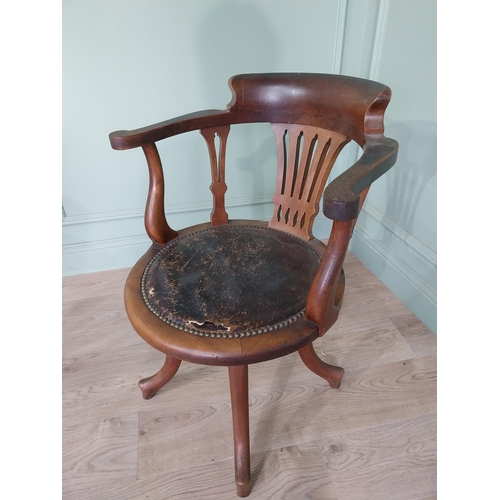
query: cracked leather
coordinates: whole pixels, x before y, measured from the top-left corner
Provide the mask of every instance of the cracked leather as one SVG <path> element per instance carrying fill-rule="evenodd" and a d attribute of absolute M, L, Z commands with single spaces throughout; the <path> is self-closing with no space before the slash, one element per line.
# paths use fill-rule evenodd
<path fill-rule="evenodd" d="M 150 310 L 163 320 L 176 327 L 200 335 L 216 337 L 236 337 L 261 333 L 277 329 L 303 315 L 308 293 L 321 258 L 303 239 L 278 230 L 262 227 L 230 225 L 222 225 L 177 238 L 165 246 L 150 262 L 146 268 L 142 280 L 142 296 Z"/>

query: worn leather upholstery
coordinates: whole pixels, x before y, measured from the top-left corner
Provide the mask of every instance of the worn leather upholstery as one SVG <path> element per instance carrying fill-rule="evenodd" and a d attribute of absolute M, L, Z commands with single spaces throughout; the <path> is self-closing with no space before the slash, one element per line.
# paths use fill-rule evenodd
<path fill-rule="evenodd" d="M 142 278 L 141 289 L 143 298 L 150 310 L 165 322 L 182 330 L 198 335 L 216 338 L 234 338 L 269 333 L 302 317 L 311 283 L 319 265 L 319 254 L 305 241 L 282 231 L 258 226 L 221 225 L 176 238 L 165 246 L 147 265 Z"/>

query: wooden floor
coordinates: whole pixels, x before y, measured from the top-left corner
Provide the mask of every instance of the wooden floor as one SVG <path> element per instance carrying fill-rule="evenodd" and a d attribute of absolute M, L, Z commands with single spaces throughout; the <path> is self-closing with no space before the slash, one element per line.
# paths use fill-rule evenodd
<path fill-rule="evenodd" d="M 251 499 L 423 500 L 436 498 L 436 337 L 350 253 L 345 261 L 346 293 L 340 319 L 330 332 L 314 343 L 322 360 L 345 367 L 346 372 L 340 390 L 332 389 L 303 365 L 297 353 L 281 359 L 250 366 L 250 417 L 252 476 Z M 128 269 L 63 278 L 63 498 L 84 500 L 179 499 L 235 499 L 232 430 L 227 369 L 183 363 L 175 377 L 149 401 L 143 400 L 136 381 L 157 372 L 165 358 L 145 343 L 130 327 L 123 307 L 123 287 Z"/>

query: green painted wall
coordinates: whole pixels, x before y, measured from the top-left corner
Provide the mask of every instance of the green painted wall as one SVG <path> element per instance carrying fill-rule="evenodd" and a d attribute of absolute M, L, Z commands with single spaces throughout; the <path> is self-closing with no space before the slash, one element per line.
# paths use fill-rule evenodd
<path fill-rule="evenodd" d="M 147 246 L 142 220 L 147 190 L 147 172 L 142 151 L 116 152 L 110 148 L 107 136 L 113 129 L 136 128 L 199 109 L 224 108 L 232 96 L 226 83 L 231 75 L 244 72 L 289 71 L 333 72 L 341 50 L 343 21 L 340 1 L 264 1 L 168 0 L 155 1 L 65 0 L 63 4 L 63 202 L 65 216 L 63 222 L 63 273 L 72 274 L 131 265 Z M 274 187 L 275 155 L 270 127 L 252 126 L 245 141 L 240 127 L 233 127 L 228 153 L 228 201 L 231 217 L 267 217 L 270 212 L 270 197 Z M 166 206 L 172 226 L 177 227 L 207 220 L 211 205 L 209 169 L 205 143 L 198 132 L 161 143 L 168 181 Z"/>
<path fill-rule="evenodd" d="M 148 184 L 146 163 L 140 150 L 121 152 L 111 150 L 107 137 L 112 130 L 136 128 L 199 109 L 224 108 L 231 96 L 226 82 L 231 75 L 244 72 L 289 71 L 339 73 L 376 79 L 392 87 L 394 97 L 387 114 L 387 134 L 401 143 L 399 164 L 372 188 L 351 249 L 429 326 L 435 330 L 435 202 L 435 124 L 435 1 L 371 0 L 225 0 L 128 0 L 63 0 L 63 274 L 67 275 L 130 266 L 148 247 L 142 220 Z M 232 127 L 228 149 L 228 211 L 231 218 L 269 218 L 276 165 L 274 139 L 267 125 L 253 125 L 244 133 L 241 126 Z M 210 181 L 205 142 L 197 132 L 159 143 L 168 180 L 166 191 L 166 208 L 171 226 L 178 228 L 207 220 L 211 208 Z M 322 239 L 329 234 L 329 221 L 319 214 L 314 234 Z M 342 154 L 337 173 L 355 161 L 357 152 L 351 147 Z"/>

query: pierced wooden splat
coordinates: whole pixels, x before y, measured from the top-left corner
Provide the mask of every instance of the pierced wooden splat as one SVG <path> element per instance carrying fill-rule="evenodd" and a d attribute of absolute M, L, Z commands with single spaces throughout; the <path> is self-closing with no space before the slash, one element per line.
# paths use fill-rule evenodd
<path fill-rule="evenodd" d="M 273 199 L 274 207 L 273 217 L 269 222 L 269 227 L 279 229 L 294 234 L 307 240 L 312 238 L 312 226 L 319 209 L 319 201 L 323 192 L 328 176 L 337 157 L 342 149 L 349 141 L 346 136 L 335 132 L 311 126 L 275 123 L 271 125 L 276 137 L 278 156 L 278 171 L 276 189 Z"/>
<path fill-rule="evenodd" d="M 200 132 L 208 145 L 211 168 L 212 183 L 209 188 L 213 194 L 213 208 L 210 219 L 212 227 L 228 223 L 228 215 L 225 209 L 225 204 L 224 195 L 227 190 L 227 186 L 225 182 L 225 166 L 226 146 L 230 125 L 224 126 L 201 129 Z M 218 148 L 216 146 L 216 135 L 219 139 Z"/>

